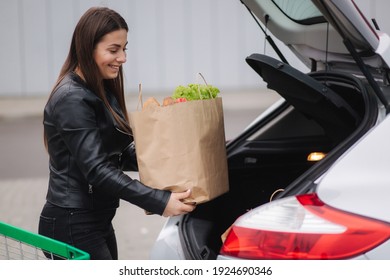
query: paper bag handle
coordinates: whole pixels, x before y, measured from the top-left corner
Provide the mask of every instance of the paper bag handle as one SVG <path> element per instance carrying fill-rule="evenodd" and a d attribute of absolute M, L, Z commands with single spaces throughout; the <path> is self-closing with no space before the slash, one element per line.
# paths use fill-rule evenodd
<path fill-rule="evenodd" d="M 139 83 L 139 91 L 138 98 L 137 111 L 139 110 L 139 106 L 141 103 L 141 108 L 143 108 L 142 92 L 142 85 L 143 84 Z"/>
<path fill-rule="evenodd" d="M 199 81 L 199 77 L 201 77 L 207 87 L 207 88 L 210 98 L 214 98 L 213 97 L 210 91 L 209 86 L 206 80 L 203 75 L 199 72 L 197 75 L 197 80 Z M 198 84 L 198 92 L 200 99 L 202 99 L 201 92 L 200 94 L 199 82 L 196 84 Z"/>
<path fill-rule="evenodd" d="M 203 75 L 199 72 L 197 75 L 198 85 L 198 93 L 201 100 L 202 98 L 202 97 L 200 93 L 199 82 L 199 77 L 202 78 L 202 79 L 204 83 L 207 87 L 207 88 L 210 98 L 214 98 L 213 97 L 209 88 L 209 86 L 206 80 Z M 139 109 L 140 104 L 142 109 L 143 107 L 142 89 L 142 85 L 143 84 L 139 83 L 139 89 L 138 87 L 139 94 L 138 92 L 138 97 L 137 112 Z"/>

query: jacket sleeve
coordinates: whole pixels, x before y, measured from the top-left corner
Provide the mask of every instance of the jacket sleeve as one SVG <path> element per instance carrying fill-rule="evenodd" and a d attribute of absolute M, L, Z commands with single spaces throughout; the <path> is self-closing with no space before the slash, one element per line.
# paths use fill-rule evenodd
<path fill-rule="evenodd" d="M 124 151 L 122 151 L 120 158 L 119 163 L 123 171 L 138 171 L 138 166 L 135 146 L 133 141 L 129 146 L 128 145 Z"/>
<path fill-rule="evenodd" d="M 109 157 L 103 146 L 103 141 L 100 135 L 100 130 L 97 123 L 97 114 L 104 113 L 104 103 L 95 97 L 91 98 L 85 90 L 81 89 L 77 92 L 72 92 L 64 95 L 62 99 L 57 103 L 53 113 L 56 125 L 59 132 L 71 154 L 88 183 L 110 195 L 125 200 L 153 213 L 161 215 L 163 213 L 170 196 L 170 192 L 151 188 L 143 184 L 137 180 L 132 179 L 110 162 Z"/>

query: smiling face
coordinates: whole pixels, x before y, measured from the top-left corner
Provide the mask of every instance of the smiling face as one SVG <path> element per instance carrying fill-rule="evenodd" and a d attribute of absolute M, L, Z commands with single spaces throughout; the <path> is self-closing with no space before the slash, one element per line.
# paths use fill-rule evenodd
<path fill-rule="evenodd" d="M 96 46 L 94 50 L 93 56 L 100 73 L 103 79 L 113 79 L 117 77 L 119 73 L 120 68 L 126 61 L 127 31 L 124 29 L 120 29 L 109 33 L 102 37 L 102 38 Z"/>

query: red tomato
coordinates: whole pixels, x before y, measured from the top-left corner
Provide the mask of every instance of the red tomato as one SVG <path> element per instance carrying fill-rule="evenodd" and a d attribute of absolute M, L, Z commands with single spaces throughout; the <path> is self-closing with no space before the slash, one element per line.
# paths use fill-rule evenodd
<path fill-rule="evenodd" d="M 186 102 L 188 100 L 184 97 L 179 98 L 175 99 L 175 102 L 178 103 L 182 102 Z"/>

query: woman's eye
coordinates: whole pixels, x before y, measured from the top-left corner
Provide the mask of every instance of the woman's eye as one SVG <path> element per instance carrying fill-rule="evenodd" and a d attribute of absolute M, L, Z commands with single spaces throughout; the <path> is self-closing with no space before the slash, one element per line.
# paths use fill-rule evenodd
<path fill-rule="evenodd" d="M 109 52 L 113 54 L 118 53 L 120 49 L 113 49 L 109 50 Z M 123 51 L 126 52 L 127 50 L 127 48 L 124 48 Z"/>

